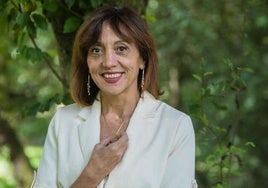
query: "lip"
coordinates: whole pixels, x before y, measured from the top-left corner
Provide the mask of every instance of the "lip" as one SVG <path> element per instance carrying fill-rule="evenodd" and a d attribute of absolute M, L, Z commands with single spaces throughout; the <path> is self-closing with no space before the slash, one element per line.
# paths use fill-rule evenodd
<path fill-rule="evenodd" d="M 106 72 L 101 74 L 103 78 L 105 81 L 106 82 L 110 84 L 112 84 L 118 82 L 121 78 L 123 74 L 123 72 Z"/>

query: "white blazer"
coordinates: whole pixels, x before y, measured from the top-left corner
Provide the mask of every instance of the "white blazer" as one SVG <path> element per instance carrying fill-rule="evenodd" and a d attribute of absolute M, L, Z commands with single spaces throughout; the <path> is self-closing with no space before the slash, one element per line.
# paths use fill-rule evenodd
<path fill-rule="evenodd" d="M 194 179 L 195 163 L 195 141 L 194 132 L 191 120 L 189 116 L 179 111 L 156 99 L 146 91 L 144 97 L 140 99 L 128 125 L 127 132 L 129 139 L 129 144 L 126 152 L 122 160 L 113 170 L 110 174 L 105 186 L 105 188 L 188 188 L 197 187 Z M 44 147 L 44 151 L 42 156 L 33 187 L 38 188 L 51 188 L 62 187 L 67 188 L 76 180 L 86 166 L 88 162 L 94 147 L 100 141 L 100 117 L 101 107 L 100 103 L 97 99 L 92 106 L 81 108 L 75 104 L 63 107 L 58 110 L 50 123 Z M 104 179 L 99 185 L 98 188 L 103 188 Z"/>

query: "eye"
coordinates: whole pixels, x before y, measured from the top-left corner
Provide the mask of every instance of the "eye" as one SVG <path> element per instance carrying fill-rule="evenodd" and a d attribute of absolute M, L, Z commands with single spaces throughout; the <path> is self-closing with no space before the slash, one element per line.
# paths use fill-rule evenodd
<path fill-rule="evenodd" d="M 121 45 L 117 47 L 116 48 L 115 50 L 118 55 L 126 55 L 129 49 L 127 46 Z"/>
<path fill-rule="evenodd" d="M 103 54 L 103 50 L 102 47 L 98 46 L 94 46 L 90 48 L 89 51 L 89 55 L 98 56 L 102 55 Z"/>

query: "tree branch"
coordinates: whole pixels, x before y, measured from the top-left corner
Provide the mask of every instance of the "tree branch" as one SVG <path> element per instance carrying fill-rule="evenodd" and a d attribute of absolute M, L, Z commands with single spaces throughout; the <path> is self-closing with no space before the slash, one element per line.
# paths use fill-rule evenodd
<path fill-rule="evenodd" d="M 16 4 L 14 1 L 11 1 L 11 3 L 15 8 L 16 9 L 20 12 L 22 12 L 20 7 L 17 5 Z"/>
<path fill-rule="evenodd" d="M 67 12 L 77 17 L 82 20 L 84 20 L 83 16 L 72 10 L 71 11 L 71 7 L 70 9 L 63 4 L 61 0 L 57 0 L 58 4 L 59 2 L 60 7 L 61 7 Z"/>
<path fill-rule="evenodd" d="M 23 146 L 20 141 L 17 135 L 15 130 L 11 127 L 8 121 L 0 116 L 0 146 L 7 145 L 10 150 L 10 159 L 12 162 L 14 166 L 14 174 L 17 182 L 17 186 L 20 187 L 27 187 L 29 186 L 31 181 L 32 181 L 32 176 L 33 168 L 30 163 L 29 160 L 25 154 L 23 148 Z"/>
<path fill-rule="evenodd" d="M 53 73 L 56 77 L 62 84 L 65 88 L 68 88 L 68 84 L 66 80 L 67 79 L 65 79 L 58 74 L 58 73 L 52 65 L 52 64 L 48 58 L 43 54 L 42 53 L 42 58 L 47 66 L 48 66 Z M 36 50 L 40 50 L 40 49 L 37 44 L 33 36 L 28 33 L 30 39 L 34 46 Z"/>

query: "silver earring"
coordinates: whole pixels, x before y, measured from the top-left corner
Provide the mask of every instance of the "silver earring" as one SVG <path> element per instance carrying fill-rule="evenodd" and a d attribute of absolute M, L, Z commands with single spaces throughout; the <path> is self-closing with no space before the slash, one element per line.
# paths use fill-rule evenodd
<path fill-rule="evenodd" d="M 87 91 L 89 97 L 90 95 L 90 74 L 88 74 L 87 88 Z"/>
<path fill-rule="evenodd" d="M 145 83 L 144 78 L 145 80 L 144 75 L 145 69 L 146 68 L 142 69 L 142 73 L 141 84 L 141 91 L 145 90 L 144 89 L 144 81 Z"/>

